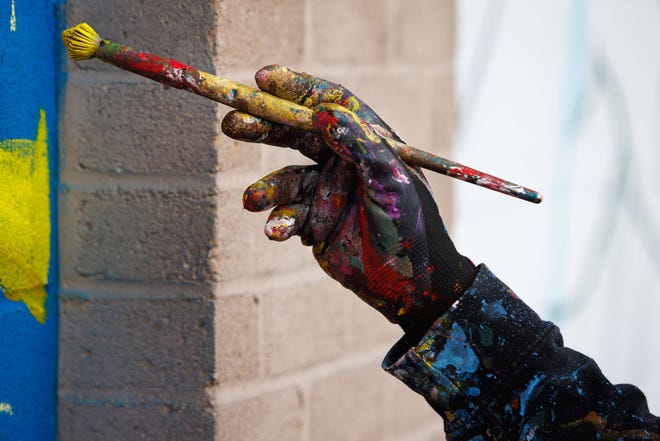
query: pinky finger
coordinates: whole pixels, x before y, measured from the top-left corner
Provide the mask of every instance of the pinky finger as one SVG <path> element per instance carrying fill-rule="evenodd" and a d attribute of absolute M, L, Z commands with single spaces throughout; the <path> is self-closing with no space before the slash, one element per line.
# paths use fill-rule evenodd
<path fill-rule="evenodd" d="M 309 206 L 305 204 L 288 204 L 275 207 L 270 214 L 265 226 L 264 231 L 268 238 L 275 241 L 284 241 L 300 232 L 306 220 L 309 210 Z"/>

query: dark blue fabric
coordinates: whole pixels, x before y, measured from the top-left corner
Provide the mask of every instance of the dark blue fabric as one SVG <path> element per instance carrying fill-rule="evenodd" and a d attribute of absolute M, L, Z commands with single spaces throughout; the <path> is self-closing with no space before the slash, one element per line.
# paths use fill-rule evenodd
<path fill-rule="evenodd" d="M 444 419 L 448 441 L 463 440 L 477 441 L 497 440 L 660 440 L 660 419 L 650 414 L 643 394 L 632 385 L 612 385 L 603 375 L 594 361 L 582 354 L 564 347 L 559 329 L 551 323 L 543 321 L 485 266 L 481 265 L 472 285 L 447 313 L 439 318 L 421 340 L 413 342 L 405 336 L 390 351 L 383 362 L 384 368 L 423 396 Z"/>

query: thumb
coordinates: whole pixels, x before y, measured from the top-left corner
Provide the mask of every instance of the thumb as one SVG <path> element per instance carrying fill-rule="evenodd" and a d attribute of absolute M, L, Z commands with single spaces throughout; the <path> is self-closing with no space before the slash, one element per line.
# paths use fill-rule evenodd
<path fill-rule="evenodd" d="M 366 185 L 371 188 L 373 184 L 385 185 L 391 191 L 400 190 L 400 186 L 410 184 L 410 178 L 407 170 L 401 159 L 394 153 L 382 138 L 375 134 L 371 128 L 354 113 L 341 105 L 330 103 L 324 103 L 316 107 L 313 116 L 313 124 L 315 128 L 322 136 L 327 145 L 339 156 L 355 165 L 359 174 Z"/>

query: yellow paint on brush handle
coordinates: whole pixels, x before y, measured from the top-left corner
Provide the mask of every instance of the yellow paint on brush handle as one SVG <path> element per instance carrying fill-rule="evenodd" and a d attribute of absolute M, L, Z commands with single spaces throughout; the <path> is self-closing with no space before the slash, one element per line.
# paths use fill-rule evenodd
<path fill-rule="evenodd" d="M 50 255 L 50 218 L 48 140 L 45 111 L 41 110 L 35 139 L 13 139 L 0 141 L 0 218 L 0 286 L 8 299 L 23 302 L 28 308 L 30 312 L 40 323 L 44 323 L 46 319 L 45 301 L 47 296 L 45 288 L 47 283 Z"/>
<path fill-rule="evenodd" d="M 296 127 L 308 131 L 313 131 L 312 118 L 313 110 L 308 108 L 275 96 L 263 91 L 204 72 L 199 71 L 202 78 L 201 87 L 204 96 L 232 107 L 238 110 L 275 122 Z"/>

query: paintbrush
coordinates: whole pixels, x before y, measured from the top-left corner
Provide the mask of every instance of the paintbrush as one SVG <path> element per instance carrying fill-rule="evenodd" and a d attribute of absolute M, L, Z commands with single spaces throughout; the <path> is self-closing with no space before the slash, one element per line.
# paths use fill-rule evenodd
<path fill-rule="evenodd" d="M 97 58 L 108 63 L 175 88 L 186 90 L 264 119 L 313 132 L 312 118 L 313 110 L 262 91 L 212 74 L 201 71 L 173 59 L 162 57 L 101 38 L 92 27 L 84 22 L 63 32 L 62 37 L 71 59 L 77 61 Z M 541 202 L 542 197 L 538 192 L 415 148 L 389 138 L 384 138 L 393 151 L 408 164 L 420 167 L 521 199 L 536 203 Z"/>

